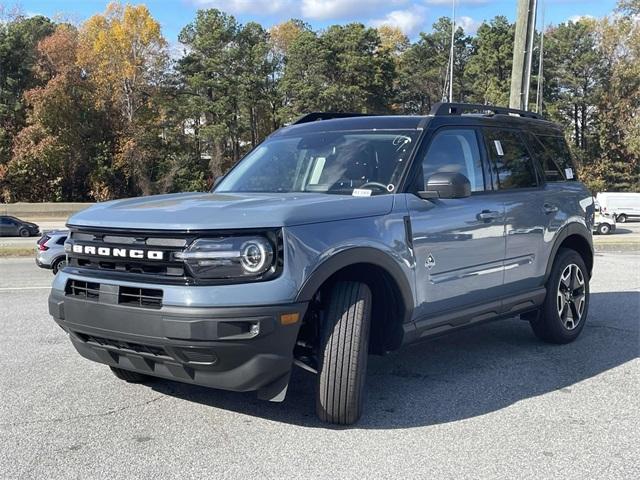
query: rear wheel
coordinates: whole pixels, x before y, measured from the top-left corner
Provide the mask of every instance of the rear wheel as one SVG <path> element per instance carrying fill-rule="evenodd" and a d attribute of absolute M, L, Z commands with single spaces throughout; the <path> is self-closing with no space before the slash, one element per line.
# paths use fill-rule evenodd
<path fill-rule="evenodd" d="M 599 234 L 606 235 L 610 233 L 610 227 L 608 224 L 604 223 L 603 223 L 598 226 L 598 230 L 597 228 Z"/>
<path fill-rule="evenodd" d="M 66 257 L 61 257 L 63 258 L 58 259 L 53 263 L 52 267 L 52 271 L 54 275 L 58 273 L 59 270 L 64 269 L 67 264 L 66 259 Z"/>
<path fill-rule="evenodd" d="M 116 377 L 129 383 L 144 383 L 153 380 L 153 377 L 135 372 L 114 367 L 110 367 L 111 370 Z"/>
<path fill-rule="evenodd" d="M 340 281 L 332 288 L 322 330 L 317 381 L 316 400 L 316 410 L 320 420 L 331 423 L 347 425 L 354 423 L 360 418 L 362 411 L 367 362 L 371 311 L 371 290 L 363 283 L 352 281 Z"/>
<path fill-rule="evenodd" d="M 538 315 L 529 321 L 536 336 L 545 342 L 560 344 L 569 343 L 577 338 L 584 326 L 587 317 L 589 304 L 589 278 L 586 266 L 581 256 L 573 250 L 567 249 L 561 249 L 556 258 L 546 285 L 547 292 L 544 304 Z"/>
<path fill-rule="evenodd" d="M 628 217 L 624 214 L 620 214 L 616 216 L 616 221 L 622 223 L 628 222 L 627 221 Z"/>

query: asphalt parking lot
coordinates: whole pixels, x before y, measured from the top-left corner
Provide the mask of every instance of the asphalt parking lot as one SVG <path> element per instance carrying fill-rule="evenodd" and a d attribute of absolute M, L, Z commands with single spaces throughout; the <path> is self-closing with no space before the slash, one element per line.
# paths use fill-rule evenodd
<path fill-rule="evenodd" d="M 640 479 L 640 255 L 633 253 L 600 253 L 596 260 L 588 324 L 577 342 L 561 347 L 538 343 L 523 320 L 504 320 L 415 345 L 386 357 L 371 357 L 366 412 L 360 423 L 350 428 L 329 428 L 315 420 L 313 405 L 313 377 L 297 370 L 284 404 L 261 403 L 251 394 L 235 394 L 161 380 L 149 385 L 130 385 L 117 380 L 106 367 L 82 359 L 48 315 L 46 301 L 52 273 L 36 268 L 31 258 L 0 258 L 0 478 L 243 478 L 485 478 Z"/>

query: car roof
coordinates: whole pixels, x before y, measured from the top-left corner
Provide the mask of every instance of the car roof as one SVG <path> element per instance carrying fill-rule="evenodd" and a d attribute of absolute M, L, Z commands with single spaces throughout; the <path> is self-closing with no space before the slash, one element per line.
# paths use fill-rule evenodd
<path fill-rule="evenodd" d="M 425 116 L 395 115 L 361 115 L 350 117 L 332 118 L 319 120 L 286 126 L 274 132 L 273 136 L 285 136 L 296 135 L 315 132 L 330 131 L 365 130 L 411 130 L 423 127 L 429 117 Z"/>
<path fill-rule="evenodd" d="M 455 115 L 359 115 L 351 117 L 343 116 L 335 118 L 320 119 L 283 127 L 275 132 L 270 136 L 277 137 L 295 136 L 308 133 L 356 130 L 409 130 L 461 125 L 470 126 L 484 126 L 504 128 L 517 128 L 531 131 L 535 133 L 551 135 L 563 135 L 560 127 L 554 123 L 547 120 L 506 114 L 462 114 Z"/>

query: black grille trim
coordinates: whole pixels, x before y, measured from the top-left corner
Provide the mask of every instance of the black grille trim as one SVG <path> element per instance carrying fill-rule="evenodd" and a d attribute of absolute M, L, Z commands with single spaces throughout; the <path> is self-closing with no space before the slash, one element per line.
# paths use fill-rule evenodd
<path fill-rule="evenodd" d="M 154 289 L 119 286 L 118 301 L 119 304 L 143 308 L 161 309 L 162 303 L 163 294 L 162 290 Z"/>
<path fill-rule="evenodd" d="M 86 300 L 97 301 L 99 300 L 100 284 L 98 283 L 84 281 L 80 280 L 70 279 L 67 283 L 65 289 L 66 295 Z"/>

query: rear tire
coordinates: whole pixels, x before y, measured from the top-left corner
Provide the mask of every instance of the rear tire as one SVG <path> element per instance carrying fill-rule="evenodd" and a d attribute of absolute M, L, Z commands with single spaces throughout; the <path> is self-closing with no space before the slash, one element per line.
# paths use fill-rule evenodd
<path fill-rule="evenodd" d="M 52 271 L 54 275 L 58 273 L 58 271 L 66 266 L 66 257 L 61 257 L 63 258 L 58 259 L 53 263 L 52 267 Z"/>
<path fill-rule="evenodd" d="M 144 383 L 153 380 L 153 377 L 135 372 L 114 367 L 110 367 L 111 370 L 116 377 L 120 379 L 129 383 Z"/>
<path fill-rule="evenodd" d="M 371 292 L 367 285 L 353 281 L 340 281 L 334 285 L 331 291 L 320 343 L 319 370 L 317 377 L 316 402 L 317 415 L 324 422 L 346 425 L 355 423 L 361 416 L 363 404 L 369 340 L 371 308 Z"/>
<path fill-rule="evenodd" d="M 583 259 L 576 251 L 564 248 L 559 250 L 546 285 L 546 298 L 539 314 L 529 320 L 534 333 L 538 338 L 548 343 L 565 344 L 574 341 L 580 334 L 587 319 L 589 303 L 589 274 Z"/>
<path fill-rule="evenodd" d="M 628 218 L 627 217 L 625 214 L 621 214 L 616 216 L 616 221 L 622 223 L 626 223 Z"/>

